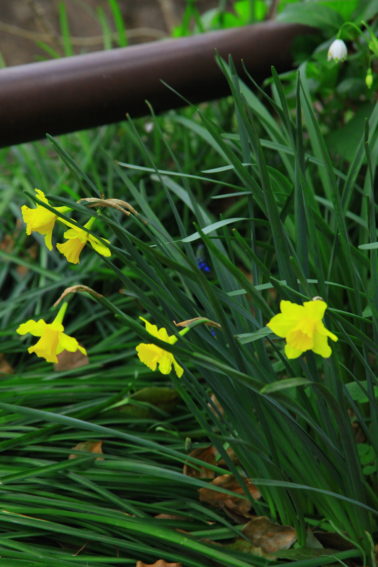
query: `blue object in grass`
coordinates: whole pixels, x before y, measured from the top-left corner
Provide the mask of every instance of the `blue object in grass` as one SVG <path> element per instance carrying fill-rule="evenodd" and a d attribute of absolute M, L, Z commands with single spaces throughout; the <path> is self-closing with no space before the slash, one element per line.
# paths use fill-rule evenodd
<path fill-rule="evenodd" d="M 204 258 L 204 248 L 203 244 L 202 244 L 198 246 L 196 254 L 197 267 L 202 271 L 206 273 L 207 273 L 211 272 L 211 268 Z"/>
<path fill-rule="evenodd" d="M 211 271 L 211 270 L 210 266 L 205 262 L 207 261 L 200 259 L 202 260 L 197 260 L 197 265 L 200 270 L 207 273 Z"/>

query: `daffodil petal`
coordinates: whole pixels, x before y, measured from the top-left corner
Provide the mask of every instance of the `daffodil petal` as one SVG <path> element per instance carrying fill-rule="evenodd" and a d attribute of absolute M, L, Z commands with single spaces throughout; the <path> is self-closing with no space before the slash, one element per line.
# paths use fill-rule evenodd
<path fill-rule="evenodd" d="M 33 320 L 28 320 L 27 322 L 20 324 L 16 331 L 19 335 L 24 335 L 28 333 L 34 336 L 42 336 L 46 331 L 48 324 L 43 320 L 41 319 L 37 321 Z"/>
<path fill-rule="evenodd" d="M 146 329 L 149 334 L 153 336 L 158 338 L 159 336 L 158 330 L 157 326 L 152 324 L 147 320 L 142 317 L 139 317 L 145 324 Z"/>
<path fill-rule="evenodd" d="M 88 233 L 85 231 L 77 227 L 73 227 L 65 231 L 63 235 L 65 239 L 78 239 L 86 243 L 88 239 Z"/>
<path fill-rule="evenodd" d="M 83 354 L 87 353 L 85 348 L 81 346 L 75 338 L 68 335 L 64 333 L 61 333 L 59 337 L 59 341 L 57 349 L 57 354 L 61 353 L 64 349 L 70 352 L 74 352 L 78 350 L 80 350 Z"/>
<path fill-rule="evenodd" d="M 327 336 L 319 333 L 315 333 L 314 339 L 314 343 L 312 348 L 313 352 L 320 355 L 324 358 L 329 358 L 332 352 L 332 351 L 329 345 L 328 346 Z"/>
<path fill-rule="evenodd" d="M 26 225 L 26 234 L 29 235 L 30 235 L 32 231 L 31 228 L 30 217 L 30 213 L 33 211 L 28 206 L 24 205 L 21 207 L 21 211 L 23 219 Z"/>
<path fill-rule="evenodd" d="M 36 344 L 28 348 L 29 353 L 34 353 L 38 356 L 45 359 L 48 362 L 57 362 L 57 350 L 59 339 L 59 331 L 57 331 L 50 329 L 50 325 L 46 324 L 47 328 L 45 332 Z"/>
<path fill-rule="evenodd" d="M 157 350 L 159 348 L 155 346 L 157 345 L 141 343 L 136 347 L 137 354 L 140 361 L 153 371 L 155 371 L 158 363 L 159 353 Z"/>
<path fill-rule="evenodd" d="M 312 300 L 304 303 L 303 305 L 307 316 L 312 319 L 321 321 L 323 319 L 324 315 L 327 305 L 324 301 L 320 300 Z"/>
<path fill-rule="evenodd" d="M 47 248 L 51 251 L 53 246 L 52 245 L 52 231 L 51 229 L 44 237 L 44 241 Z"/>
<path fill-rule="evenodd" d="M 89 236 L 89 241 L 93 249 L 101 255 L 105 257 L 107 257 L 111 256 L 111 250 L 97 238 L 91 235 L 87 235 Z M 110 240 L 106 240 L 107 243 Z"/>
<path fill-rule="evenodd" d="M 336 342 L 338 341 L 338 337 L 333 333 L 327 329 L 324 325 L 322 321 L 319 321 L 316 325 L 316 333 L 317 333 L 330 338 L 332 340 Z"/>
<path fill-rule="evenodd" d="M 184 370 L 180 365 L 179 365 L 174 357 L 173 358 L 173 364 L 176 374 L 180 379 L 183 374 Z"/>
<path fill-rule="evenodd" d="M 303 306 L 290 302 L 292 301 L 285 300 L 281 300 L 280 303 L 280 309 L 282 313 L 283 314 L 287 317 L 293 320 L 297 320 L 303 316 Z"/>
<path fill-rule="evenodd" d="M 48 200 L 45 195 L 43 191 L 39 189 L 35 189 L 35 192 L 36 196 L 39 200 L 48 204 Z"/>
<path fill-rule="evenodd" d="M 292 346 L 288 344 L 286 344 L 285 347 L 285 353 L 288 359 L 294 359 L 299 357 L 303 352 L 303 351 Z"/>
<path fill-rule="evenodd" d="M 173 356 L 172 354 L 167 352 L 168 351 L 163 351 L 161 348 L 162 352 L 161 357 L 160 356 L 159 363 L 159 369 L 162 374 L 167 375 L 171 372 L 172 368 Z"/>
<path fill-rule="evenodd" d="M 280 313 L 276 315 L 268 322 L 266 326 L 272 330 L 277 336 L 281 337 L 285 337 L 289 331 L 293 328 L 296 322 L 294 322 L 290 319 L 288 319 L 284 314 Z"/>
<path fill-rule="evenodd" d="M 69 221 L 61 217 L 57 217 L 57 221 L 68 226 L 72 229 L 76 229 L 76 225 Z M 60 212 L 65 213 L 69 211 L 67 210 L 71 210 L 67 207 L 57 207 L 57 210 Z"/>
<path fill-rule="evenodd" d="M 327 336 L 332 340 L 335 342 L 339 341 L 338 340 L 338 337 L 333 333 L 327 329 L 326 328 L 327 334 Z"/>
<path fill-rule="evenodd" d="M 165 375 L 169 374 L 172 370 L 172 364 L 178 377 L 181 377 L 184 371 L 174 358 L 173 354 L 156 345 L 141 343 L 136 348 L 140 360 L 152 370 L 155 370 L 157 365 L 159 366 L 159 371 Z M 164 327 L 160 329 L 142 317 L 139 317 L 144 323 L 149 334 L 161 340 L 170 344 L 174 344 L 178 339 L 175 335 L 169 336 L 167 331 Z"/>
<path fill-rule="evenodd" d="M 48 249 L 52 250 L 52 233 L 57 218 L 55 214 L 41 206 L 38 205 L 36 208 L 32 209 L 23 204 L 21 210 L 23 219 L 26 225 L 26 234 L 30 235 L 33 232 L 37 232 L 45 237 L 45 243 Z"/>

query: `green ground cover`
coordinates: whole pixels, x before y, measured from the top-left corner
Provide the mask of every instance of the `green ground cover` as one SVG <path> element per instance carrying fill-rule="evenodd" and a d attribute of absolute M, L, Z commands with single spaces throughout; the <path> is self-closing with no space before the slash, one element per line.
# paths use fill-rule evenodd
<path fill-rule="evenodd" d="M 374 565 L 378 528 L 377 463 L 378 417 L 377 345 L 378 295 L 376 206 L 374 194 L 378 146 L 378 109 L 366 78 L 375 56 L 372 32 L 376 23 L 374 19 L 349 41 L 359 47 L 348 68 L 326 60 L 325 44 L 301 64 L 300 70 L 279 78 L 274 70 L 263 90 L 251 81 L 244 83 L 235 74 L 232 62 L 218 61 L 229 82 L 232 96 L 222 101 L 35 143 L 0 151 L 3 160 L 0 249 L 1 314 L 0 478 L 0 564 L 11 566 L 135 565 L 139 560 L 151 564 L 161 559 L 191 567 L 288 565 L 300 567 L 330 564 Z M 75 353 L 54 365 L 58 338 Z M 79 342 L 62 338 L 62 327 L 50 326 L 65 303 L 64 332 Z M 357 76 L 356 92 L 333 88 Z M 26 351 L 43 335 L 36 354 Z M 322 83 L 316 75 L 317 63 L 327 77 Z M 50 223 L 52 247 L 45 238 Z"/>

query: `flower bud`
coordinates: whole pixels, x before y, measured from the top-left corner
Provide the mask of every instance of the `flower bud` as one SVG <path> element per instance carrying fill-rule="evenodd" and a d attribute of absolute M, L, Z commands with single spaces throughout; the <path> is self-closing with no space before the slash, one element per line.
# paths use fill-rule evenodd
<path fill-rule="evenodd" d="M 337 39 L 332 42 L 332 43 L 329 48 L 328 53 L 328 61 L 336 61 L 336 62 L 345 60 L 347 56 L 347 48 L 343 40 Z"/>
<path fill-rule="evenodd" d="M 369 68 L 366 75 L 365 79 L 365 83 L 368 88 L 371 89 L 373 84 L 373 72 L 371 68 Z"/>

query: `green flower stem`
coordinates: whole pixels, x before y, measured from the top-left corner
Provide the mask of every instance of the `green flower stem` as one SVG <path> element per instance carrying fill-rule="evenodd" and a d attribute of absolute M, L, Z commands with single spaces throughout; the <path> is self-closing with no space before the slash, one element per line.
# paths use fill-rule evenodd
<path fill-rule="evenodd" d="M 54 323 L 62 323 L 63 321 L 64 316 L 68 306 L 68 302 L 64 302 L 61 306 L 54 320 Z"/>

